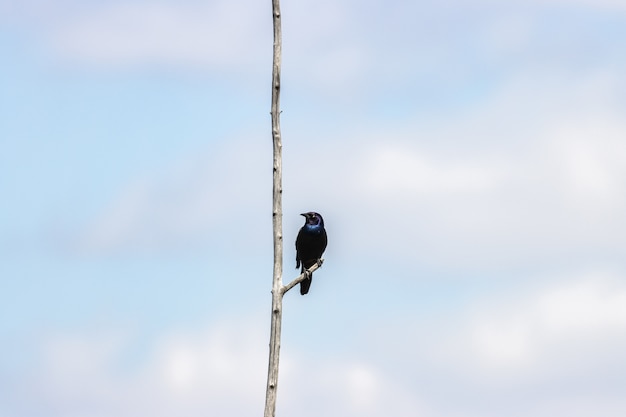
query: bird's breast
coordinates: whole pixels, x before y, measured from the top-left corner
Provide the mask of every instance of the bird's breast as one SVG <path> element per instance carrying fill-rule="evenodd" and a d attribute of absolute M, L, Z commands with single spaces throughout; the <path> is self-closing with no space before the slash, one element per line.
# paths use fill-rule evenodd
<path fill-rule="evenodd" d="M 307 225 L 306 228 L 307 233 L 315 234 L 319 234 L 323 231 L 323 227 L 319 226 L 320 225 L 313 226 Z"/>

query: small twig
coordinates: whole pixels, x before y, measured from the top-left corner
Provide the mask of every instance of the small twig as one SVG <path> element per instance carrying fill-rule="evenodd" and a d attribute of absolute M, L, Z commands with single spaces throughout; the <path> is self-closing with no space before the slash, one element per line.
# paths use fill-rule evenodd
<path fill-rule="evenodd" d="M 312 266 L 292 281 L 286 285 L 282 286 L 280 290 L 281 295 L 283 295 L 292 288 L 306 279 L 310 277 L 312 273 L 321 267 L 324 261 L 323 259 L 318 259 L 318 261 Z"/>

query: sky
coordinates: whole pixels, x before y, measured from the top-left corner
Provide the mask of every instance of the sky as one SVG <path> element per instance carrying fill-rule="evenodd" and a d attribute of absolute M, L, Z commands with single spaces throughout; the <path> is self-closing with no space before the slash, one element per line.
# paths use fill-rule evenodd
<path fill-rule="evenodd" d="M 324 218 L 330 242 L 307 297 L 292 291 L 285 295 L 277 416 L 514 417 L 620 417 L 626 414 L 626 110 L 626 3 L 622 0 L 463 1 L 283 0 L 282 134 L 283 140 L 284 282 L 296 278 L 294 241 L 305 211 L 318 211 Z M 272 50 L 271 2 L 245 0 L 0 0 L 0 417 L 83 417 L 248 416 L 263 413 L 268 351 L 272 274 L 272 155 L 270 111 Z"/>

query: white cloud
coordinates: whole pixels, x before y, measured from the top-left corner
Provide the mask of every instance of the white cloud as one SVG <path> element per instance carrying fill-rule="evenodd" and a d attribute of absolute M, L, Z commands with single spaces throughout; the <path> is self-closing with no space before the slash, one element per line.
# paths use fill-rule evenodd
<path fill-rule="evenodd" d="M 592 76 L 553 83 L 549 86 L 540 80 L 516 79 L 480 104 L 455 118 L 422 126 L 408 125 L 394 131 L 370 132 L 357 144 L 350 142 L 348 156 L 354 160 L 352 167 L 343 170 L 348 173 L 348 184 L 341 184 L 343 193 L 350 196 L 339 200 L 357 207 L 362 216 L 379 219 L 368 224 L 367 232 L 379 237 L 368 245 L 384 242 L 378 250 L 427 264 L 470 267 L 532 262 L 539 259 L 564 260 L 583 253 L 595 254 L 599 251 L 621 251 L 625 247 L 626 223 L 622 214 L 626 208 L 626 170 L 622 161 L 626 159 L 626 147 L 623 143 L 626 131 L 611 85 L 616 86 L 612 77 Z M 342 172 L 326 168 L 329 173 L 326 183 L 336 183 Z M 350 233 L 359 236 L 359 225 L 355 222 Z"/>
<path fill-rule="evenodd" d="M 371 341 L 354 336 L 343 339 L 342 348 L 333 353 L 316 352 L 315 346 L 300 350 L 294 339 L 283 345 L 277 414 L 338 417 L 394 415 L 399 417 L 421 415 L 440 417 L 477 416 L 490 417 L 505 414 L 522 417 L 572 414 L 578 417 L 617 416 L 626 409 L 620 385 L 626 366 L 626 286 L 621 274 L 597 270 L 590 273 L 550 279 L 529 289 L 496 291 L 454 311 L 422 316 L 411 314 L 392 322 L 371 320 L 363 327 Z M 265 324 L 252 317 L 214 321 L 207 329 L 167 330 L 146 348 L 140 348 L 133 331 L 94 330 L 76 333 L 50 333 L 42 345 L 36 368 L 11 381 L 7 417 L 28 415 L 35 403 L 39 414 L 55 416 L 185 416 L 216 415 L 243 416 L 260 412 L 263 406 L 267 360 L 267 337 Z"/>
<path fill-rule="evenodd" d="M 463 367 L 479 379 L 492 384 L 501 383 L 523 385 L 529 382 L 555 384 L 568 378 L 596 378 L 607 370 L 607 366 L 625 366 L 623 351 L 626 344 L 626 288 L 621 275 L 601 270 L 567 278 L 567 280 L 545 277 L 548 283 L 537 286 L 533 289 L 525 288 L 517 294 L 507 294 L 497 293 L 488 299 L 476 300 L 459 319 L 463 325 L 444 343 L 447 347 L 439 350 L 440 361 Z"/>
<path fill-rule="evenodd" d="M 263 50 L 270 51 L 270 20 L 261 18 L 261 5 L 257 2 L 216 1 L 207 3 L 187 2 L 179 3 L 134 1 L 130 2 L 114 2 L 84 10 L 83 14 L 76 14 L 53 34 L 50 41 L 59 54 L 75 61 L 81 61 L 104 67 L 132 67 L 149 65 L 200 68 L 208 67 L 220 70 L 231 70 L 251 65 L 257 61 Z M 268 41 L 266 49 L 259 42 L 264 39 Z"/>
<path fill-rule="evenodd" d="M 298 92 L 322 96 L 322 100 L 358 105 L 364 95 L 386 91 L 395 92 L 427 91 L 466 88 L 465 83 L 483 82 L 486 74 L 493 74 L 493 81 L 522 67 L 541 66 L 557 55 L 554 66 L 568 72 L 586 63 L 580 57 L 586 55 L 577 50 L 571 53 L 570 44 L 558 39 L 551 43 L 554 33 L 541 26 L 544 3 L 502 10 L 494 7 L 491 1 L 468 4 L 463 1 L 425 6 L 401 1 L 392 8 L 381 8 L 372 3 L 344 0 L 318 2 L 308 1 L 283 4 L 283 22 L 284 42 L 283 57 L 285 85 L 295 86 Z M 189 1 L 173 2 L 169 1 L 153 2 L 142 0 L 100 2 L 86 5 L 75 0 L 66 0 L 59 6 L 48 1 L 30 0 L 27 6 L 15 7 L 13 20 L 29 22 L 53 56 L 66 64 L 84 66 L 100 70 L 113 68 L 124 71 L 129 69 L 173 68 L 184 71 L 247 75 L 270 70 L 272 35 L 270 5 L 248 0 L 203 2 Z M 606 48 L 593 48 L 598 54 L 595 61 L 602 65 L 613 60 L 612 51 L 621 50 L 608 40 Z M 590 8 L 593 1 L 557 1 L 565 11 L 583 2 Z M 447 13 L 452 9 L 461 11 L 466 17 L 461 25 L 454 14 Z M 599 8 L 604 11 L 613 2 L 607 0 Z M 574 39 L 572 43 L 584 48 L 587 43 Z M 579 35 L 584 39 L 589 33 Z"/>
<path fill-rule="evenodd" d="M 296 137 L 285 136 L 284 194 L 285 212 L 310 209 L 311 204 L 329 215 L 329 223 L 335 225 L 333 245 L 347 251 L 375 253 L 422 264 L 469 268 L 525 263 L 540 259 L 565 260 L 584 252 L 621 251 L 626 234 L 626 222 L 621 214 L 626 207 L 626 169 L 621 161 L 626 160 L 626 147 L 621 139 L 626 135 L 626 125 L 615 115 L 618 109 L 609 93 L 613 84 L 593 77 L 563 99 L 558 96 L 570 83 L 548 88 L 542 83 L 528 84 L 528 80 L 517 80 L 487 101 L 445 124 L 399 125 L 395 131 L 342 132 L 320 136 L 319 132 L 304 132 Z M 271 178 L 266 166 L 271 159 L 269 142 L 255 136 L 231 139 L 222 146 L 189 155 L 163 169 L 162 173 L 130 181 L 86 233 L 84 246 L 106 251 L 133 248 L 159 249 L 222 239 L 245 230 L 246 238 L 262 240 L 260 223 L 247 213 L 263 211 L 264 200 L 269 206 Z M 363 231 L 358 220 L 364 217 L 380 219 Z M 535 107 L 538 90 L 542 91 L 541 109 Z M 369 232 L 379 239 L 368 239 Z M 588 103 L 579 108 L 582 98 Z"/>
<path fill-rule="evenodd" d="M 446 158 L 440 158 L 407 148 L 397 147 L 386 145 L 375 145 L 374 149 L 368 149 L 361 167 L 361 176 L 364 188 L 370 192 L 384 194 L 396 192 L 409 193 L 415 195 L 425 194 L 476 193 L 495 191 L 505 178 L 504 172 L 496 166 L 489 166 L 478 161 L 474 162 L 463 159 L 459 161 L 451 161 Z"/>
<path fill-rule="evenodd" d="M 12 388 L 14 395 L 10 400 L 17 417 L 35 403 L 45 415 L 113 415 L 122 417 L 151 416 L 190 416 L 213 415 L 246 416 L 261 413 L 264 405 L 267 362 L 267 336 L 262 325 L 254 319 L 215 322 L 205 331 L 171 331 L 161 336 L 148 350 L 139 352 L 143 360 L 128 361 L 129 352 L 138 348 L 131 332 L 112 334 L 79 333 L 75 334 L 51 334 L 43 345 L 40 365 L 18 389 Z M 413 416 L 416 412 L 416 402 L 407 390 L 388 380 L 384 374 L 370 365 L 353 361 L 326 358 L 318 362 L 299 353 L 291 346 L 282 356 L 278 406 L 282 414 L 342 416 L 378 416 L 385 410 L 392 410 L 396 416 Z"/>
<path fill-rule="evenodd" d="M 572 200 L 586 207 L 597 205 L 607 208 L 623 206 L 625 197 L 623 189 L 626 184 L 626 169 L 621 162 L 626 155 L 626 146 L 622 139 L 626 131 L 626 125 L 619 120 L 602 118 L 595 120 L 569 124 L 554 132 L 554 144 L 559 157 L 554 164 L 562 170 L 564 188 L 571 193 Z"/>
<path fill-rule="evenodd" d="M 418 395 L 431 416 L 500 416 L 504 414 L 519 417 L 566 415 L 572 410 L 576 416 L 617 415 L 626 411 L 622 390 L 626 368 L 626 286 L 623 271 L 599 268 L 581 272 L 572 268 L 570 273 L 543 273 L 539 276 L 525 276 L 516 284 L 493 287 L 468 300 L 458 299 L 444 286 L 443 300 L 433 309 L 406 310 L 392 315 L 378 313 L 362 330 L 363 338 L 358 341 L 369 352 L 372 363 L 383 364 L 382 369 L 391 370 L 403 387 L 410 389 Z M 416 302 L 423 303 L 426 296 L 414 295 Z M 572 409 L 572 404 L 580 404 L 580 409 Z"/>
<path fill-rule="evenodd" d="M 327 358 L 320 360 L 317 356 L 312 358 L 301 355 L 291 356 L 292 360 L 281 370 L 280 404 L 277 414 L 287 414 L 311 417 L 319 415 L 336 416 L 379 416 L 386 413 L 390 413 L 396 416 L 417 416 L 425 407 L 421 401 L 419 394 L 393 380 L 383 370 L 366 363 L 354 361 L 349 358 Z"/>
<path fill-rule="evenodd" d="M 578 6 L 583 6 L 587 8 L 599 10 L 614 11 L 621 11 L 626 9 L 626 5 L 623 1 L 619 0 L 600 0 L 596 1 L 592 0 L 552 0 L 548 2 L 541 2 L 541 4 L 550 3 L 560 5 L 567 7 Z"/>
<path fill-rule="evenodd" d="M 130 332 L 120 335 L 86 333 L 53 335 L 43 344 L 41 365 L 17 394 L 16 399 L 23 398 L 30 403 L 37 402 L 46 415 L 103 415 L 132 416 L 149 415 L 158 416 L 177 415 L 186 416 L 207 415 L 249 415 L 262 408 L 263 398 L 266 346 L 265 339 L 258 329 L 243 323 L 229 322 L 215 325 L 206 332 L 165 334 L 151 350 L 140 353 L 144 360 L 129 361 L 130 351 L 137 348 Z M 26 409 L 29 404 L 16 403 L 15 410 Z"/>

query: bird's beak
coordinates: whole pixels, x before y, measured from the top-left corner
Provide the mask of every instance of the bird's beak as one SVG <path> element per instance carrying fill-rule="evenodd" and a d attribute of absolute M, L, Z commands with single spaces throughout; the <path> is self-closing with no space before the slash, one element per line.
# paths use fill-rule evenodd
<path fill-rule="evenodd" d="M 305 217 L 308 218 L 308 213 L 301 213 L 300 215 Z"/>

